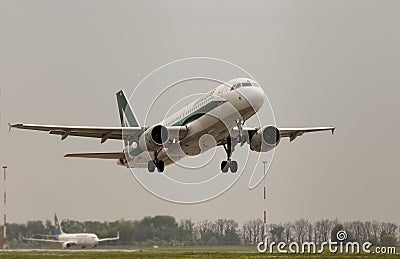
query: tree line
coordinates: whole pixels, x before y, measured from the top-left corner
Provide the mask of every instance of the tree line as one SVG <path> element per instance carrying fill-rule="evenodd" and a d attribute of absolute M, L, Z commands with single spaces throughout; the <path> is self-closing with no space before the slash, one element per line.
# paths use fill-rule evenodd
<path fill-rule="evenodd" d="M 190 219 L 177 221 L 173 216 L 159 215 L 152 217 L 145 217 L 140 220 L 119 220 L 111 222 L 63 220 L 62 224 L 63 230 L 67 233 L 96 233 L 100 238 L 115 236 L 119 231 L 121 240 L 106 243 L 105 245 L 126 246 L 207 246 L 244 245 L 249 246 L 258 244 L 264 237 L 264 227 L 262 219 L 250 220 L 240 226 L 238 222 L 232 219 L 205 220 L 195 223 Z M 336 233 L 341 230 L 345 230 L 348 236 L 347 241 L 370 242 L 374 245 L 387 246 L 394 246 L 399 245 L 399 224 L 373 221 L 359 221 L 343 222 L 325 219 L 312 223 L 304 219 L 300 219 L 296 221 L 277 224 L 267 224 L 266 233 L 269 242 L 278 242 L 283 241 L 287 243 L 294 242 L 300 243 L 313 241 L 317 244 L 331 239 L 336 242 Z M 23 237 L 41 237 L 55 234 L 55 227 L 49 220 L 44 222 L 39 220 L 29 221 L 24 224 L 11 223 L 7 224 L 7 238 L 14 247 L 31 246 L 53 246 L 55 244 L 23 242 Z"/>

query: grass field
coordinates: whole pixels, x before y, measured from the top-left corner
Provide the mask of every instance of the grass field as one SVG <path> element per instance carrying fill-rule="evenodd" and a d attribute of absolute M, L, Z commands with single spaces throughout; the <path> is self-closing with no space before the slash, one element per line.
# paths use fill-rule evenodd
<path fill-rule="evenodd" d="M 210 247 L 205 248 L 171 248 L 149 249 L 118 250 L 96 249 L 74 250 L 61 250 L 57 249 L 39 250 L 18 250 L 0 251 L 0 258 L 44 258 L 91 258 L 95 259 L 106 258 L 160 258 L 171 259 L 175 258 L 200 259 L 210 258 L 233 259 L 245 259 L 278 258 L 282 259 L 289 258 L 346 258 L 400 258 L 400 255 L 384 255 L 362 254 L 351 255 L 339 254 L 260 254 L 254 248 L 232 247 L 224 247 L 220 248 Z"/>

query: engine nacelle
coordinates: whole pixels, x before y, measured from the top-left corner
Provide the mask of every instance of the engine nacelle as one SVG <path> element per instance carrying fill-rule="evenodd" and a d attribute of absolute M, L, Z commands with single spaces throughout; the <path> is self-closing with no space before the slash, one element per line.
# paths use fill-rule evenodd
<path fill-rule="evenodd" d="M 254 151 L 261 152 L 267 152 L 271 150 L 277 146 L 279 144 L 281 136 L 280 135 L 279 129 L 273 126 L 268 126 L 258 130 L 256 133 L 251 136 L 250 143 L 250 149 Z"/>
<path fill-rule="evenodd" d="M 62 243 L 62 245 L 63 249 L 68 248 L 70 248 L 71 247 L 73 243 L 71 242 L 67 242 L 69 241 Z"/>
<path fill-rule="evenodd" d="M 140 136 L 138 145 L 142 150 L 153 151 L 157 150 L 158 149 L 162 146 L 168 142 L 169 136 L 167 128 L 161 125 L 157 125 L 150 128 L 149 128 Z"/>

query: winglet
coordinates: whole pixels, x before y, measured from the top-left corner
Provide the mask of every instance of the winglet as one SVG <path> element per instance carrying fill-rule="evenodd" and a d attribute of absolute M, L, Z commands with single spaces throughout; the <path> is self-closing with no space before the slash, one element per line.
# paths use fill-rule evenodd
<path fill-rule="evenodd" d="M 333 125 L 331 130 L 332 136 L 334 134 L 335 128 Z"/>
<path fill-rule="evenodd" d="M 23 124 L 22 123 L 12 124 L 8 123 L 9 131 L 10 132 L 12 128 L 22 128 L 23 126 Z"/>

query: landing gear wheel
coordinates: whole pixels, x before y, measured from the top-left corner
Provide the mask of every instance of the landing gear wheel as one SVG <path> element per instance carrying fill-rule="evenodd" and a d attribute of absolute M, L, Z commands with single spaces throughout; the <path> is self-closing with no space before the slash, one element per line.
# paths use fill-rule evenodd
<path fill-rule="evenodd" d="M 237 161 L 233 161 L 231 160 L 232 150 L 232 145 L 231 140 L 232 139 L 228 138 L 223 146 L 226 152 L 227 156 L 227 161 L 222 161 L 221 164 L 221 170 L 224 174 L 225 173 L 230 169 L 230 170 L 232 173 L 236 173 L 238 168 L 238 166 Z M 243 137 L 245 137 L 244 135 Z"/>
<path fill-rule="evenodd" d="M 155 171 L 156 165 L 154 161 L 152 160 L 148 162 L 148 170 L 151 174 L 152 173 Z"/>
<path fill-rule="evenodd" d="M 232 173 L 236 173 L 238 168 L 238 166 L 237 161 L 231 161 L 230 165 L 230 169 Z"/>
<path fill-rule="evenodd" d="M 154 159 L 148 162 L 148 171 L 151 173 L 153 173 L 157 167 L 157 171 L 160 173 L 164 172 L 164 170 L 165 166 L 164 161 L 160 160 L 157 159 L 158 152 L 156 150 L 154 153 Z"/>
<path fill-rule="evenodd" d="M 159 173 L 160 173 L 164 172 L 165 164 L 164 166 L 164 161 L 157 161 L 156 164 L 157 169 Z"/>
<path fill-rule="evenodd" d="M 229 166 L 228 161 L 222 161 L 221 164 L 221 170 L 223 173 L 227 173 L 229 168 Z"/>

